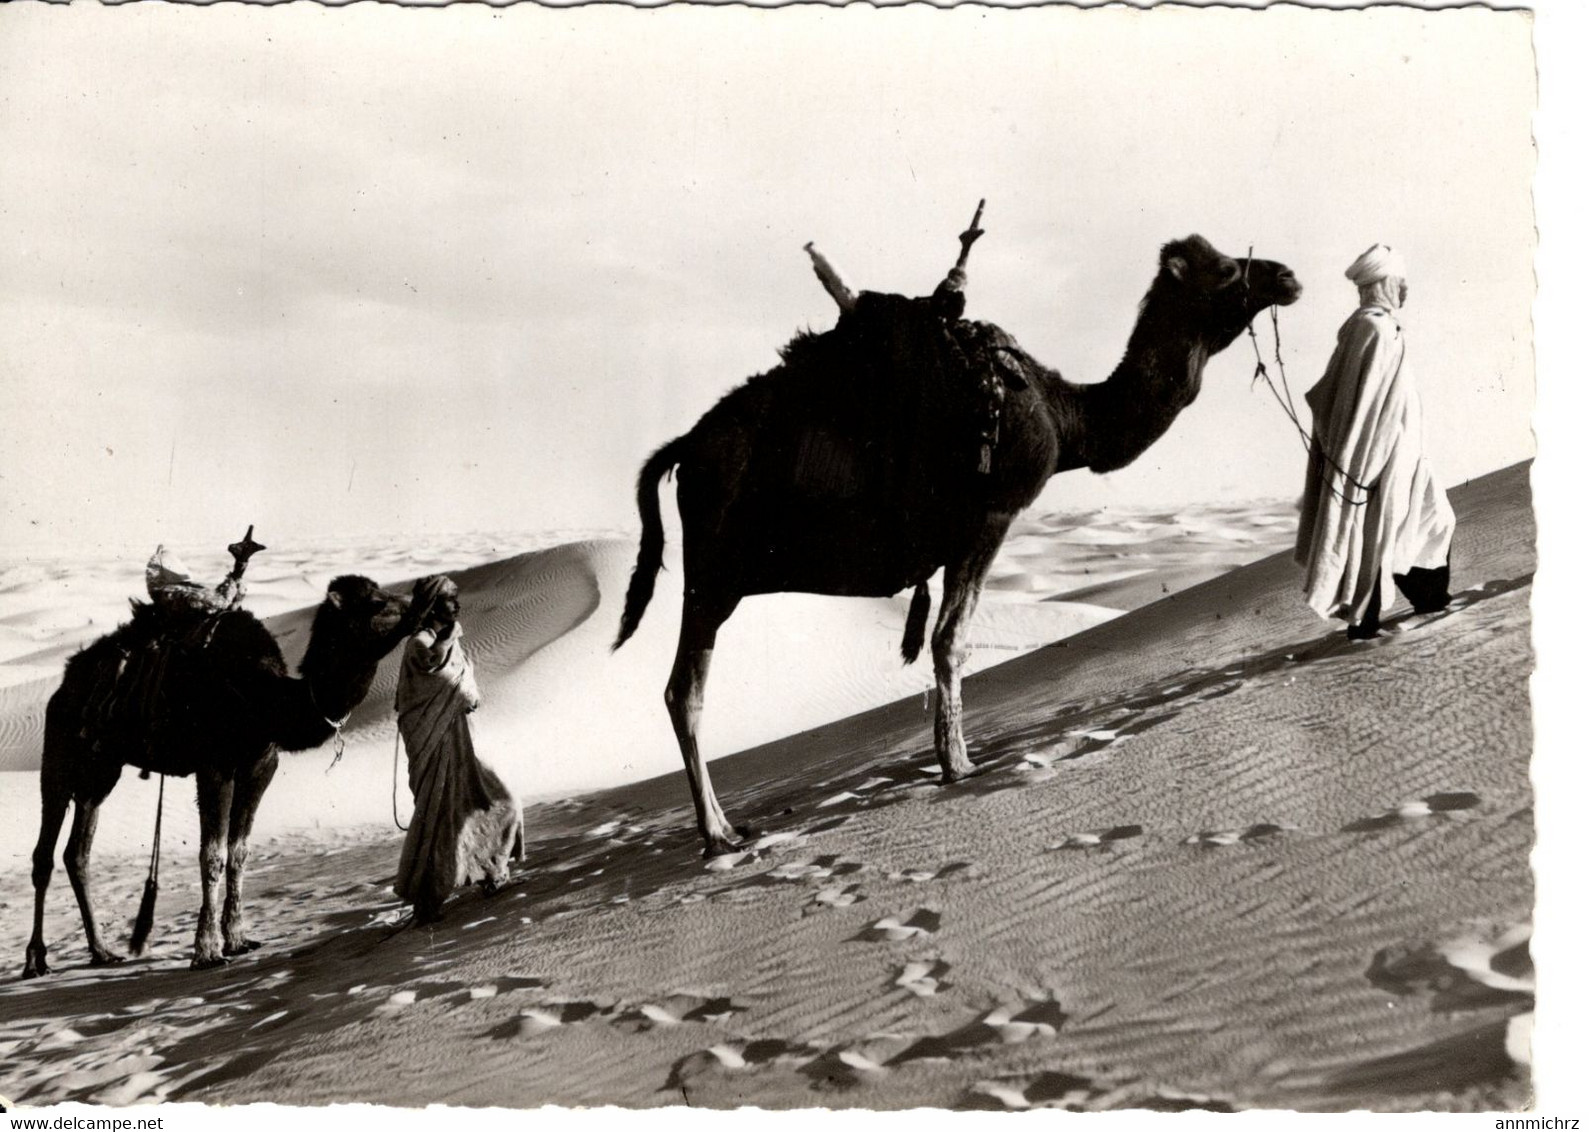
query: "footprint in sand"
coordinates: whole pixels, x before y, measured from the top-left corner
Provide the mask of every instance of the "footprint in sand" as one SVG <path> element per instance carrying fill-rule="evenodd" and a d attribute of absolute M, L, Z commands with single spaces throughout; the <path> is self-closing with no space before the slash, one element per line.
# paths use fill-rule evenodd
<path fill-rule="evenodd" d="M 1107 759 L 1107 751 L 1126 735 L 1121 729 L 1099 729 L 1068 730 L 1060 742 L 1023 754 L 1015 769 L 1028 775 L 1032 781 L 1042 781 L 1052 777 L 1057 763 L 1064 762 L 1087 765 Z"/>
<path fill-rule="evenodd" d="M 493 1029 L 488 1036 L 498 1040 L 534 1037 L 563 1026 L 575 1025 L 612 1014 L 614 1007 L 604 1007 L 590 1001 L 572 1001 L 548 1003 L 522 1009 L 519 1016 Z"/>
<path fill-rule="evenodd" d="M 956 1107 L 963 1110 L 1022 1110 L 1034 1108 L 1061 1108 L 1082 1111 L 1106 1092 L 1088 1078 L 1050 1070 L 1033 1077 L 1003 1078 L 976 1082 Z"/>
<path fill-rule="evenodd" d="M 867 899 L 866 895 L 861 891 L 859 885 L 830 886 L 820 889 L 802 911 L 805 916 L 828 909 L 847 907 Z"/>
<path fill-rule="evenodd" d="M 920 997 L 930 997 L 953 986 L 944 979 L 950 969 L 949 964 L 941 960 L 915 960 L 905 964 L 892 984 Z"/>
<path fill-rule="evenodd" d="M 1273 823 L 1258 823 L 1243 829 L 1201 832 L 1187 839 L 1184 844 L 1195 845 L 1209 848 L 1230 846 L 1240 843 L 1256 843 L 1269 841 L 1294 828 Z"/>
<path fill-rule="evenodd" d="M 762 836 L 743 850 L 720 855 L 707 860 L 702 866 L 706 871 L 715 873 L 728 872 L 743 864 L 759 860 L 769 849 L 781 845 L 789 845 L 803 841 L 805 831 L 783 831 Z"/>
<path fill-rule="evenodd" d="M 1101 830 L 1072 834 L 1059 841 L 1048 846 L 1049 850 L 1091 849 L 1108 846 L 1117 842 L 1134 839 L 1143 836 L 1144 828 L 1139 825 L 1131 824 L 1116 826 Z"/>
<path fill-rule="evenodd" d="M 1394 636 L 1413 633 L 1459 615 L 1470 606 L 1485 596 L 1486 586 L 1477 586 L 1454 595 L 1445 609 L 1423 613 L 1409 611 L 1383 627 L 1383 634 Z"/>
<path fill-rule="evenodd" d="M 654 1002 L 641 1003 L 621 1010 L 612 1020 L 612 1025 L 619 1029 L 635 1033 L 689 1023 L 719 1024 L 749 1008 L 726 997 L 709 997 L 680 992 Z"/>
<path fill-rule="evenodd" d="M 922 883 L 943 879 L 961 872 L 971 869 L 971 863 L 963 862 L 952 862 L 935 870 L 923 869 L 907 869 L 888 874 L 888 880 Z"/>
<path fill-rule="evenodd" d="M 888 1071 L 887 1063 L 909 1044 L 910 1039 L 905 1034 L 879 1033 L 854 1041 L 831 1046 L 797 1067 L 797 1072 L 809 1079 L 813 1087 L 820 1090 L 847 1089 L 879 1078 Z"/>
<path fill-rule="evenodd" d="M 1444 815 L 1476 808 L 1482 800 L 1478 794 L 1466 791 L 1452 791 L 1433 794 L 1422 799 L 1407 802 L 1385 813 L 1351 823 L 1344 827 L 1344 832 L 1368 832 L 1392 828 L 1413 823 L 1437 815 Z"/>
<path fill-rule="evenodd" d="M 906 1035 L 882 1033 L 825 1047 L 779 1039 L 762 1039 L 721 1043 L 676 1060 L 663 1089 L 687 1093 L 690 1086 L 715 1077 L 727 1078 L 786 1067 L 809 1079 L 813 1089 L 846 1089 L 886 1074 L 888 1062 L 911 1041 Z"/>
<path fill-rule="evenodd" d="M 899 942 L 926 937 L 936 933 L 941 925 L 941 916 L 938 912 L 925 908 L 919 908 L 907 920 L 901 921 L 897 916 L 886 917 L 869 926 L 853 937 L 851 941 L 882 942 Z"/>
<path fill-rule="evenodd" d="M 1019 1004 L 1002 1006 L 947 1034 L 918 1039 L 892 1059 L 891 1064 L 896 1065 L 918 1060 L 941 1059 L 953 1060 L 978 1047 L 996 1044 L 1019 1044 L 1036 1039 L 1049 1039 L 1055 1037 L 1069 1016 L 1062 1008 L 1056 995 L 1050 992 L 1042 995 L 1024 997 Z"/>
<path fill-rule="evenodd" d="M 973 1085 L 957 1108 L 975 1110 L 1019 1110 L 1039 1108 L 1055 1108 L 1076 1111 L 1104 1111 L 1130 1109 L 1165 1112 L 1202 1111 L 1232 1113 L 1237 1110 L 1230 1102 L 1210 1096 L 1149 1087 L 1139 1084 L 1107 1086 L 1088 1078 L 1059 1071 L 1045 1071 L 1035 1076 L 1003 1078 L 980 1081 Z"/>
<path fill-rule="evenodd" d="M 748 860 L 754 859 L 754 854 L 747 850 L 718 855 L 705 862 L 703 866 L 705 871 L 716 873 L 729 872 Z"/>
<path fill-rule="evenodd" d="M 793 1043 L 777 1039 L 760 1039 L 747 1042 L 731 1042 L 721 1043 L 685 1056 L 675 1062 L 663 1087 L 664 1091 L 678 1091 L 700 1077 L 744 1071 L 769 1066 L 801 1066 L 821 1053 L 818 1047 L 805 1043 Z"/>
<path fill-rule="evenodd" d="M 1496 933 L 1464 933 L 1441 942 L 1386 948 L 1376 953 L 1366 974 L 1370 982 L 1397 995 L 1430 994 L 1430 1005 L 1436 1011 L 1452 1013 L 1496 1006 L 1532 1006 L 1535 988 L 1534 971 L 1529 945 L 1532 928 L 1525 922 Z"/>
<path fill-rule="evenodd" d="M 452 1002 L 456 1005 L 464 1005 L 494 998 L 521 990 L 542 988 L 547 984 L 539 978 L 506 976 L 487 983 L 468 986 L 456 983 L 430 984 L 420 989 L 417 998 L 422 999 L 448 994 L 453 994 Z"/>
<path fill-rule="evenodd" d="M 825 856 L 806 863 L 792 862 L 777 866 L 767 872 L 764 876 L 774 880 L 820 880 L 836 876 L 847 875 L 860 870 L 861 865 L 850 862 L 843 862 L 833 856 Z"/>

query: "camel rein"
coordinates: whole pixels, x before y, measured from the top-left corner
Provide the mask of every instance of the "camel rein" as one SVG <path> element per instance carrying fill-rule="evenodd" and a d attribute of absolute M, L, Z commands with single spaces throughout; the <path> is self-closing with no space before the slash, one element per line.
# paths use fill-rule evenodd
<path fill-rule="evenodd" d="M 328 774 L 341 761 L 346 745 L 342 730 L 352 713 L 351 709 L 339 719 L 331 719 L 319 705 L 311 682 L 307 687 L 314 710 L 334 732 L 334 756 L 324 773 Z"/>
<path fill-rule="evenodd" d="M 1274 356 L 1280 375 L 1281 387 L 1277 388 L 1264 362 L 1255 330 L 1251 320 L 1245 326 L 1255 353 L 1255 370 L 1252 380 L 1254 386 L 1261 378 L 1296 431 L 1304 447 L 1310 454 L 1316 450 L 1320 456 L 1351 487 L 1362 493 L 1362 498 L 1356 499 L 1350 498 L 1337 486 L 1330 484 L 1329 489 L 1344 505 L 1356 507 L 1368 503 L 1374 489 L 1372 485 L 1363 484 L 1350 475 L 1325 449 L 1321 443 L 1316 444 L 1302 424 L 1291 394 L 1282 355 L 1277 306 L 1271 305 L 1269 310 L 1274 338 Z M 1252 252 L 1250 247 L 1242 272 L 1242 285 L 1247 288 Z"/>
<path fill-rule="evenodd" d="M 392 812 L 395 825 L 399 831 L 405 832 L 410 828 L 402 823 L 399 816 L 398 801 L 398 780 L 399 758 L 402 742 L 402 738 L 400 725 L 395 727 L 392 785 Z"/>

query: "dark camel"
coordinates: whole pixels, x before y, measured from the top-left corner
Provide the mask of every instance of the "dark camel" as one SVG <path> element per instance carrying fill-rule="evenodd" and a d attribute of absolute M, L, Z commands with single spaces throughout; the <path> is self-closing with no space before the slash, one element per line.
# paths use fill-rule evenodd
<path fill-rule="evenodd" d="M 299 678 L 290 678 L 278 642 L 252 614 L 236 609 L 213 616 L 197 611 L 167 612 L 136 602 L 131 620 L 69 659 L 61 686 L 47 704 L 41 773 L 42 823 L 33 858 L 34 928 L 26 953 L 25 978 L 49 973 L 42 920 L 57 838 L 69 803 L 76 803 L 64 864 L 78 902 L 94 966 L 122 961 L 100 938 L 90 896 L 90 856 L 99 808 L 127 765 L 163 775 L 196 776 L 200 817 L 202 897 L 192 966 L 210 968 L 259 945 L 245 935 L 242 905 L 243 876 L 254 815 L 278 765 L 278 750 L 304 751 L 325 743 L 367 694 L 380 660 L 412 630 L 417 617 L 407 598 L 387 592 L 363 576 L 335 578 L 315 615 Z M 141 657 L 165 656 L 154 705 L 143 710 L 125 693 L 107 703 L 106 689 L 123 690 Z M 224 872 L 224 910 L 217 918 Z"/>
<path fill-rule="evenodd" d="M 783 364 L 728 393 L 688 433 L 667 443 L 647 460 L 637 482 L 643 533 L 615 649 L 635 631 L 652 594 L 664 541 L 657 492 L 662 477 L 675 468 L 683 539 L 684 603 L 679 643 L 665 698 L 687 771 L 707 856 L 737 849 L 735 835 L 714 793 L 696 738 L 717 630 L 746 595 L 788 591 L 883 597 L 915 587 L 902 652 L 912 661 L 922 644 L 930 599 L 925 582 L 942 567 L 943 599 L 931 640 L 937 691 L 934 743 L 945 783 L 973 772 L 962 733 L 961 675 L 965 630 L 984 578 L 1012 520 L 1056 473 L 1083 468 L 1102 473 L 1125 467 L 1161 436 L 1198 394 L 1207 358 L 1230 345 L 1260 311 L 1296 301 L 1302 289 L 1289 269 L 1273 260 L 1233 260 L 1196 235 L 1165 244 L 1122 361 L 1102 384 L 1075 385 L 1033 359 L 996 325 L 945 321 L 943 305 L 930 300 L 863 293 L 831 332 L 797 337 L 783 352 Z M 977 424 L 987 404 L 979 382 L 992 367 L 1003 370 L 1006 387 L 990 472 L 979 474 Z M 962 263 L 979 230 L 962 235 Z"/>

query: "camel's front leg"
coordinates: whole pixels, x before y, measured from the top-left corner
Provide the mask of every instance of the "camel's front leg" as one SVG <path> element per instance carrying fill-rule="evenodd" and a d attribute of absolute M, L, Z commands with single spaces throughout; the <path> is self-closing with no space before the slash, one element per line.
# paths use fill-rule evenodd
<path fill-rule="evenodd" d="M 934 736 L 935 750 L 940 762 L 944 783 L 951 783 L 972 774 L 974 768 L 968 756 L 963 733 L 962 674 L 967 652 L 965 642 L 970 620 L 975 611 L 983 580 L 1008 526 L 1009 517 L 1002 517 L 1002 522 L 992 521 L 982 537 L 962 562 L 950 564 L 945 570 L 944 592 L 938 620 L 933 633 L 932 646 L 937 695 Z"/>
<path fill-rule="evenodd" d="M 192 965 L 195 969 L 214 967 L 226 962 L 218 923 L 225 869 L 224 851 L 234 788 L 232 778 L 206 769 L 197 775 L 197 794 L 200 822 L 200 859 L 202 894 Z"/>
<path fill-rule="evenodd" d="M 222 921 L 223 953 L 229 957 L 259 948 L 260 943 L 246 937 L 242 907 L 243 897 L 243 881 L 249 849 L 248 843 L 254 819 L 260 802 L 277 769 L 278 755 L 272 750 L 252 770 L 241 775 L 235 784 L 230 814 L 226 866 L 226 892 Z"/>
<path fill-rule="evenodd" d="M 717 630 L 734 606 L 723 612 L 686 596 L 676 659 L 665 693 L 667 707 L 683 757 L 696 811 L 699 828 L 705 842 L 705 856 L 716 856 L 739 848 L 727 819 L 716 798 L 705 761 L 701 755 L 697 738 L 706 682 Z"/>

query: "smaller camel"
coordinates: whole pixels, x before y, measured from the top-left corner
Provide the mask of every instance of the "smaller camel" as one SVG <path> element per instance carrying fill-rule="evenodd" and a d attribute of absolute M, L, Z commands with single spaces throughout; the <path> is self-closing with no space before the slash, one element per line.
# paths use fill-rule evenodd
<path fill-rule="evenodd" d="M 245 935 L 242 895 L 249 836 L 259 803 L 278 766 L 278 750 L 307 751 L 331 739 L 370 689 L 380 660 L 411 632 L 424 611 L 365 577 L 349 575 L 334 579 L 315 615 L 298 679 L 290 676 L 278 642 L 260 621 L 245 610 L 164 609 L 134 601 L 132 619 L 70 658 L 60 687 L 47 702 L 41 774 L 42 822 L 33 858 L 34 922 L 23 978 L 49 973 L 42 921 L 57 839 L 69 804 L 76 806 L 65 854 L 65 867 L 79 906 L 93 966 L 122 962 L 101 940 L 90 897 L 90 856 L 99 808 L 128 765 L 156 774 L 197 777 L 202 895 L 192 966 L 207 969 L 260 945 Z"/>

